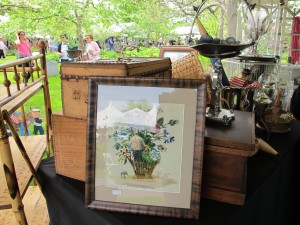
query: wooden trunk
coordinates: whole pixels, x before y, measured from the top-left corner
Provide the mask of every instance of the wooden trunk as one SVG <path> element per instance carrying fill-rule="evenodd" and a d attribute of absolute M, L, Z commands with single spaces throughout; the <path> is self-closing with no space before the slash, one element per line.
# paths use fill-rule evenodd
<path fill-rule="evenodd" d="M 87 118 L 87 114 L 88 78 L 92 76 L 109 76 L 142 77 L 150 77 L 171 78 L 171 63 L 170 58 L 125 58 L 123 59 L 103 59 L 96 62 L 85 62 L 62 63 L 61 68 L 61 81 L 62 91 L 63 113 L 66 116 L 81 118 Z"/>
<path fill-rule="evenodd" d="M 253 113 L 247 112 L 235 111 L 235 119 L 229 127 L 219 127 L 206 125 L 205 134 L 205 140 L 203 174 L 201 196 L 206 198 L 238 205 L 244 205 L 245 194 L 247 163 L 247 158 L 253 155 L 255 151 L 254 117 Z M 56 172 L 59 174 L 79 180 L 85 181 L 86 149 L 86 128 L 87 120 L 69 117 L 57 114 L 52 114 L 52 119 L 54 132 L 54 145 Z"/>

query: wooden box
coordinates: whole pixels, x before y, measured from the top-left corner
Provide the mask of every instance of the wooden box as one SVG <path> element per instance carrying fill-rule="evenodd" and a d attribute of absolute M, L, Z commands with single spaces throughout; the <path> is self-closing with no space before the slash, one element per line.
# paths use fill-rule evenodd
<path fill-rule="evenodd" d="M 255 153 L 255 124 L 254 113 L 241 111 L 234 111 L 235 119 L 230 126 L 216 126 L 207 122 L 206 121 L 205 136 L 205 141 L 203 165 L 203 172 L 201 196 L 204 197 L 215 200 L 239 205 L 243 205 L 245 200 L 247 175 L 247 158 L 253 156 Z"/>
<path fill-rule="evenodd" d="M 126 58 L 122 59 L 104 59 L 94 62 L 82 62 L 62 63 L 61 68 L 62 104 L 63 102 L 63 115 L 78 118 L 87 118 L 88 78 L 92 76 L 115 76 L 138 77 L 150 77 L 171 78 L 171 63 L 170 58 Z"/>
<path fill-rule="evenodd" d="M 245 194 L 247 163 L 247 158 L 253 155 L 255 151 L 255 131 L 254 114 L 249 112 L 235 111 L 235 119 L 229 127 L 212 126 L 207 124 L 205 130 L 205 140 L 203 173 L 201 195 L 203 197 L 232 204 L 243 205 L 245 198 Z M 85 181 L 86 149 L 86 130 L 87 120 L 69 117 L 53 113 L 52 117 L 54 138 L 56 173 L 79 180 Z"/>

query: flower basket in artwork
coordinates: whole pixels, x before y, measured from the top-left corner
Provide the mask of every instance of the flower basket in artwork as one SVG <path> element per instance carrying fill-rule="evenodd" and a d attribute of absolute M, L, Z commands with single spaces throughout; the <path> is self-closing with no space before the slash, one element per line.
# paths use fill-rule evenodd
<path fill-rule="evenodd" d="M 119 123 L 115 123 L 114 128 L 112 132 L 108 134 L 108 138 L 113 139 L 115 144 L 114 143 L 114 148 L 117 152 L 118 160 L 124 164 L 129 162 L 134 172 L 134 177 L 140 179 L 144 178 L 151 179 L 156 166 L 160 163 L 162 152 L 167 151 L 167 145 L 175 141 L 175 137 L 169 132 L 168 127 L 175 126 L 179 121 L 172 119 L 165 123 L 164 118 L 162 117 L 156 121 L 155 127 L 143 126 L 134 126 L 126 124 Z"/>
<path fill-rule="evenodd" d="M 129 160 L 130 163 L 134 171 L 136 178 L 152 178 L 152 175 L 154 170 L 156 166 L 160 161 L 146 162 L 140 162 L 132 160 Z"/>

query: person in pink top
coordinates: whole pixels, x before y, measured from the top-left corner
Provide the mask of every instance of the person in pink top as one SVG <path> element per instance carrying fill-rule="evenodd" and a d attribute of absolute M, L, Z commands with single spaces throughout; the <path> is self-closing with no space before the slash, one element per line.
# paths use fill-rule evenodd
<path fill-rule="evenodd" d="M 18 54 L 18 58 L 22 58 L 27 57 L 32 55 L 30 48 L 30 43 L 28 39 L 26 38 L 25 33 L 24 31 L 19 31 L 16 36 L 17 37 L 15 43 L 15 44 L 17 48 Z"/>
<path fill-rule="evenodd" d="M 84 54 L 83 55 L 86 59 L 87 60 L 95 61 L 99 59 L 100 57 L 100 49 L 97 43 L 95 42 L 92 34 L 87 34 L 86 37 L 86 50 Z"/>
<path fill-rule="evenodd" d="M 16 41 L 14 42 L 17 48 L 18 54 L 18 59 L 28 57 L 32 55 L 32 53 L 30 47 L 30 43 L 28 39 L 26 38 L 25 33 L 24 31 L 19 31 L 16 35 Z M 28 81 L 31 75 L 28 71 L 26 80 Z M 28 63 L 24 65 L 27 67 L 29 67 L 29 63 Z M 19 66 L 21 66 L 20 64 Z"/>

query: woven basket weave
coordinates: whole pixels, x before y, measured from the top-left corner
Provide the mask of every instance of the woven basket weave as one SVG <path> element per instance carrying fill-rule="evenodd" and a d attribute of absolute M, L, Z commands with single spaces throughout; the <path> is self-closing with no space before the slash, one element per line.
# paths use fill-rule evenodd
<path fill-rule="evenodd" d="M 65 176 L 78 180 L 85 181 L 86 152 L 86 132 L 87 120 L 83 119 L 64 116 L 60 113 L 52 113 L 53 134 L 54 150 L 54 154 L 56 173 Z"/>
<path fill-rule="evenodd" d="M 172 63 L 172 78 L 176 78 L 195 79 L 206 79 L 206 77 L 202 66 L 195 52 L 192 52 L 187 55 L 173 62 Z"/>
<path fill-rule="evenodd" d="M 203 79 L 207 81 L 207 86 L 206 104 L 209 105 L 211 100 L 212 94 L 212 87 L 211 89 L 212 82 L 210 74 L 205 73 L 203 69 L 202 65 L 198 58 L 197 53 L 193 52 L 192 52 L 187 55 L 173 62 L 172 63 L 172 78 L 193 79 Z"/>

